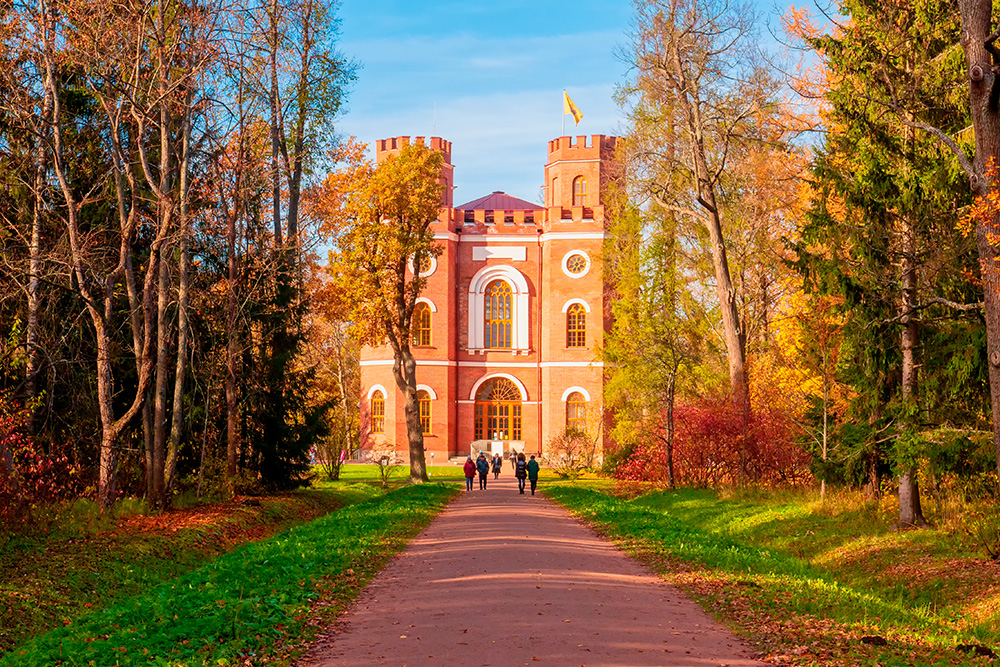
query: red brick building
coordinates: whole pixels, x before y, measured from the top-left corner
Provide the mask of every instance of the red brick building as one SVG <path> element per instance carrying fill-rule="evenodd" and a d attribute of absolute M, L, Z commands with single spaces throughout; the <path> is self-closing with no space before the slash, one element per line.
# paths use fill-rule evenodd
<path fill-rule="evenodd" d="M 600 260 L 605 224 L 601 195 L 617 138 L 595 135 L 557 138 L 549 142 L 544 175 L 545 207 L 497 191 L 454 208 L 451 142 L 432 136 L 429 146 L 443 154 L 442 180 L 446 187 L 442 211 L 432 227 L 443 254 L 424 267 L 427 283 L 414 316 L 414 352 L 426 451 L 440 461 L 478 451 L 544 453 L 550 440 L 570 427 L 581 428 L 601 444 L 603 368 L 595 353 L 608 324 L 604 277 Z M 392 377 L 392 351 L 387 347 L 365 347 L 361 354 L 362 417 L 368 420 L 374 445 L 390 442 L 405 456 L 408 450 L 402 397 Z M 376 142 L 377 160 L 399 150 L 411 138 L 397 137 Z"/>

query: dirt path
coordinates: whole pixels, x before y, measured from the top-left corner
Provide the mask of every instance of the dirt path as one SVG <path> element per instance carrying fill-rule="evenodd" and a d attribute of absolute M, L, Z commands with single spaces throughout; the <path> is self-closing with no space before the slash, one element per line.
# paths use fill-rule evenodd
<path fill-rule="evenodd" d="M 519 495 L 508 467 L 485 491 L 465 492 L 375 578 L 337 629 L 316 645 L 302 664 L 317 666 L 519 665 L 652 666 L 699 667 L 762 665 L 736 637 L 709 618 L 697 605 L 648 570 L 572 519 L 566 511 L 541 496 Z"/>

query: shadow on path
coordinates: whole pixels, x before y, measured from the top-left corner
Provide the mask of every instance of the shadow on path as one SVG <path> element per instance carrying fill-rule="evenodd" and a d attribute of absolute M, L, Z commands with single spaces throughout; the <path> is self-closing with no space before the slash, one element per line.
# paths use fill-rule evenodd
<path fill-rule="evenodd" d="M 567 512 L 542 496 L 520 495 L 511 475 L 490 481 L 488 490 L 465 492 L 373 580 L 335 630 L 318 642 L 301 663 L 312 667 L 453 665 L 511 666 L 532 664 L 606 666 L 745 667 L 764 664 L 750 658 L 751 650 L 681 593 L 570 517 Z"/>

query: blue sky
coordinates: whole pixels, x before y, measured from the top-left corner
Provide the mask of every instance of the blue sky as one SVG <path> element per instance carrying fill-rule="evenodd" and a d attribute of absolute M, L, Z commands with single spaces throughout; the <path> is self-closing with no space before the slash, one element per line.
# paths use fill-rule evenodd
<path fill-rule="evenodd" d="M 612 99 L 615 87 L 626 79 L 630 68 L 617 54 L 629 44 L 633 8 L 630 0 L 340 0 L 342 54 L 359 62 L 361 69 L 348 98 L 348 108 L 338 124 L 341 135 L 353 135 L 371 146 L 376 139 L 402 135 L 441 136 L 453 142 L 456 206 L 497 190 L 531 201 L 539 201 L 547 141 L 561 134 L 562 90 L 566 90 L 585 116 L 575 128 L 571 116 L 566 116 L 566 134 L 619 134 L 625 118 Z"/>
<path fill-rule="evenodd" d="M 441 136 L 453 142 L 456 206 L 496 190 L 536 202 L 543 179 L 547 141 L 561 134 L 562 91 L 564 87 L 585 116 L 574 130 L 572 116 L 566 116 L 566 134 L 616 134 L 621 128 L 622 116 L 612 100 L 613 88 L 625 78 L 629 67 L 616 56 L 616 50 L 627 44 L 632 7 L 626 0 L 582 0 L 571 4 L 560 0 L 429 1 L 397 0 L 341 0 L 341 51 L 362 65 L 348 100 L 348 108 L 338 124 L 341 135 L 353 135 L 371 146 L 375 139 L 401 135 Z"/>

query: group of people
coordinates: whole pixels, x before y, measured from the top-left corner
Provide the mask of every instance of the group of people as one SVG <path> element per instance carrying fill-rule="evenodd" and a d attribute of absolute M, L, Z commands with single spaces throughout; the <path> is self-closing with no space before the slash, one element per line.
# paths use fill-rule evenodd
<path fill-rule="evenodd" d="M 484 452 L 480 452 L 476 460 L 469 455 L 464 465 L 464 469 L 466 480 L 466 489 L 471 491 L 473 487 L 473 479 L 478 475 L 480 490 L 486 490 L 489 473 L 493 472 L 494 479 L 498 478 L 503 466 L 503 459 L 499 453 L 495 453 L 491 459 L 487 458 Z M 533 454 L 528 461 L 523 453 L 516 453 L 512 451 L 510 458 L 515 477 L 518 481 L 519 493 L 524 495 L 525 491 L 526 481 L 530 482 L 531 495 L 535 494 L 540 466 Z"/>

